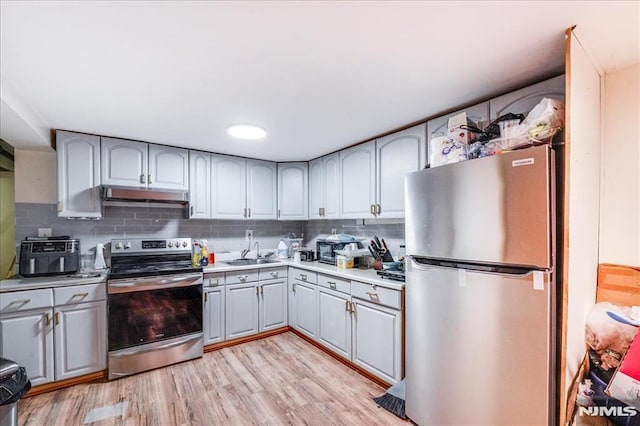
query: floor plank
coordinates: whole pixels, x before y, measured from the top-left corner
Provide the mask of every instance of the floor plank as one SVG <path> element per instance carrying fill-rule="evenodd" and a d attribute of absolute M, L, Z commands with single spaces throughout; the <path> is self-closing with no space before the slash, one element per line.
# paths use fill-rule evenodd
<path fill-rule="evenodd" d="M 96 426 L 127 425 L 306 425 L 406 425 L 410 423 L 401 420 L 376 405 L 371 399 L 382 394 L 385 390 L 292 333 L 286 333 L 207 353 L 199 359 L 108 382 L 84 384 L 23 399 L 19 404 L 19 425 L 83 425 L 92 409 L 106 407 L 100 412 L 108 412 L 111 406 L 116 414 L 121 403 L 127 404 L 124 416 L 116 415 L 90 423 Z"/>

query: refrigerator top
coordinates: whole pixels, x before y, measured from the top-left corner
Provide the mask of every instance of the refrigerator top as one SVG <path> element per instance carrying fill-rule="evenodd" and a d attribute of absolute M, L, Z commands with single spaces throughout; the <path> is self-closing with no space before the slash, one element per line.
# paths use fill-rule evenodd
<path fill-rule="evenodd" d="M 554 163 L 553 149 L 545 145 L 494 156 L 432 168 L 409 174 L 405 179 L 405 234 L 407 255 L 437 260 L 448 260 L 461 263 L 504 265 L 535 269 L 549 269 L 553 267 L 554 257 L 555 200 Z"/>

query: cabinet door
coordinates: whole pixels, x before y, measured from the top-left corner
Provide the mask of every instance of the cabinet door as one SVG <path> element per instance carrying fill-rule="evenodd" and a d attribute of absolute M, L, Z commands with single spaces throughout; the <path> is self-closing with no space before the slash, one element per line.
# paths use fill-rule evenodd
<path fill-rule="evenodd" d="M 211 154 L 199 151 L 189 151 L 189 217 L 206 219 L 211 217 Z"/>
<path fill-rule="evenodd" d="M 149 188 L 162 189 L 189 190 L 189 157 L 188 150 L 184 149 L 166 146 L 149 144 L 149 167 L 148 184 Z"/>
<path fill-rule="evenodd" d="M 350 360 L 351 356 L 352 339 L 351 334 L 352 330 L 351 319 L 351 314 L 348 309 L 349 296 L 322 287 L 318 287 L 318 327 L 317 340 L 335 352 Z"/>
<path fill-rule="evenodd" d="M 204 344 L 207 345 L 224 341 L 225 339 L 225 301 L 224 286 L 212 288 L 204 287 L 204 310 L 205 315 L 204 322 Z"/>
<path fill-rule="evenodd" d="M 276 163 L 266 161 L 254 160 L 247 160 L 247 216 L 251 219 L 277 219 L 277 172 Z"/>
<path fill-rule="evenodd" d="M 295 294 L 294 300 L 295 304 L 294 308 L 296 317 L 293 326 L 300 331 L 315 339 L 317 332 L 317 288 L 315 284 L 311 284 L 296 280 L 293 282 L 293 290 Z"/>
<path fill-rule="evenodd" d="M 494 120 L 500 116 L 509 113 L 521 113 L 527 115 L 544 97 L 561 100 L 563 103 L 565 99 L 565 76 L 563 75 L 517 90 L 490 100 L 490 119 Z"/>
<path fill-rule="evenodd" d="M 30 380 L 33 386 L 45 384 L 54 381 L 54 353 L 53 310 L 48 308 L 0 315 L 0 356 L 11 360 L 26 368 Z"/>
<path fill-rule="evenodd" d="M 402 365 L 401 352 L 402 344 L 401 311 L 365 302 L 354 298 L 353 302 L 355 309 L 353 317 L 353 335 L 352 358 L 353 362 L 386 381 L 393 384 L 400 380 L 402 375 Z"/>
<path fill-rule="evenodd" d="M 478 124 L 486 123 L 489 119 L 489 102 L 486 101 L 455 112 L 432 119 L 427 122 L 427 156 L 426 163 L 429 164 L 430 147 L 429 146 L 430 141 L 435 137 L 439 137 L 446 136 L 448 131 L 448 122 L 449 118 L 463 112 L 467 112 L 467 118 Z"/>
<path fill-rule="evenodd" d="M 308 219 L 308 163 L 303 162 L 297 163 L 280 163 L 277 165 L 278 177 L 278 219 L 285 220 L 304 220 Z"/>
<path fill-rule="evenodd" d="M 106 301 L 58 306 L 54 311 L 55 337 L 55 371 L 56 380 L 62 380 L 106 369 L 107 352 Z"/>
<path fill-rule="evenodd" d="M 323 187 L 324 195 L 323 218 L 340 218 L 341 180 L 342 179 L 340 165 L 340 153 L 336 153 L 323 158 L 324 176 Z"/>
<path fill-rule="evenodd" d="M 212 154 L 211 158 L 212 172 L 212 217 L 223 219 L 242 219 L 246 217 L 246 159 L 238 157 L 225 156 Z"/>
<path fill-rule="evenodd" d="M 340 167 L 341 185 L 340 198 L 341 218 L 369 218 L 373 217 L 375 212 L 371 212 L 375 201 L 375 141 L 371 141 L 340 152 Z"/>
<path fill-rule="evenodd" d="M 100 194 L 101 179 L 100 174 L 100 136 L 81 134 L 59 131 L 56 134 L 58 193 L 58 217 L 75 217 L 102 218 L 102 210 Z"/>
<path fill-rule="evenodd" d="M 148 163 L 148 143 L 139 142 L 105 137 L 101 137 L 101 181 L 103 185 L 135 186 L 136 187 L 147 187 Z"/>
<path fill-rule="evenodd" d="M 258 333 L 259 328 L 258 305 L 257 282 L 250 282 L 252 283 L 229 285 L 225 287 L 225 295 L 226 339 L 228 340 L 256 334 Z"/>
<path fill-rule="evenodd" d="M 309 210 L 309 219 L 322 219 L 322 209 L 324 206 L 324 170 L 323 159 L 320 158 L 309 162 L 308 166 L 309 180 L 308 190 Z"/>
<path fill-rule="evenodd" d="M 403 218 L 405 209 L 404 198 L 404 178 L 407 173 L 418 171 L 424 167 L 424 163 L 426 143 L 426 124 L 422 124 L 376 140 L 377 180 L 377 216 L 383 218 Z"/>
<path fill-rule="evenodd" d="M 285 276 L 285 278 L 262 281 L 259 284 L 260 291 L 259 322 L 259 331 L 262 332 L 287 326 L 287 281 Z"/>

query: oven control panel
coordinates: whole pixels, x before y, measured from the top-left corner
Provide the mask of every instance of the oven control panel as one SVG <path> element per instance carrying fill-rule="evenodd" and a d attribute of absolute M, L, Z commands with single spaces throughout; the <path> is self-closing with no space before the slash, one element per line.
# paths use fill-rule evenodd
<path fill-rule="evenodd" d="M 191 238 L 171 238 L 169 239 L 115 239 L 111 241 L 111 254 L 153 253 L 172 252 L 191 252 Z"/>

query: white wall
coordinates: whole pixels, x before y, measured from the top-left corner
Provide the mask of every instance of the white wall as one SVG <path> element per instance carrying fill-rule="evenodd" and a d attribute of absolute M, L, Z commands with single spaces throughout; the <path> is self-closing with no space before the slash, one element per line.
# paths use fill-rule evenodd
<path fill-rule="evenodd" d="M 48 152 L 20 150 L 16 149 L 14 153 L 15 157 L 15 203 L 57 203 L 57 183 L 56 154 L 52 149 Z"/>
<path fill-rule="evenodd" d="M 640 112 L 640 63 L 605 75 L 605 131 L 602 146 L 602 185 L 600 231 L 600 262 L 640 266 L 640 126 L 639 122 Z"/>

